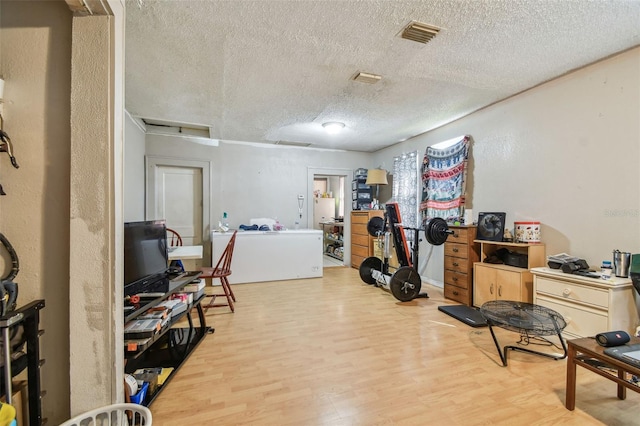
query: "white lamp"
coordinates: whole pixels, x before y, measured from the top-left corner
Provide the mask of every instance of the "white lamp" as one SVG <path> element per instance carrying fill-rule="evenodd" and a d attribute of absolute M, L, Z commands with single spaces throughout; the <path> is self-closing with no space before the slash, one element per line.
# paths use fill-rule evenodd
<path fill-rule="evenodd" d="M 388 185 L 387 176 L 387 171 L 383 169 L 369 169 L 367 173 L 367 179 L 365 183 L 368 185 L 376 185 L 376 200 L 380 199 L 379 198 L 379 185 Z"/>

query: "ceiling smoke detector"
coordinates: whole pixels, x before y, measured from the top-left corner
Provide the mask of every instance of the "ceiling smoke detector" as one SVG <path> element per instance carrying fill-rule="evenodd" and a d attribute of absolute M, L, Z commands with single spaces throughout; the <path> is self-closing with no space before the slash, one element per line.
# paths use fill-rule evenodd
<path fill-rule="evenodd" d="M 374 84 L 381 80 L 382 77 L 379 75 L 363 72 L 358 72 L 352 79 L 355 81 L 362 82 L 360 83 Z"/>
<path fill-rule="evenodd" d="M 439 32 L 440 28 L 420 22 L 414 21 L 402 30 L 401 35 L 402 38 L 425 44 L 432 40 Z"/>

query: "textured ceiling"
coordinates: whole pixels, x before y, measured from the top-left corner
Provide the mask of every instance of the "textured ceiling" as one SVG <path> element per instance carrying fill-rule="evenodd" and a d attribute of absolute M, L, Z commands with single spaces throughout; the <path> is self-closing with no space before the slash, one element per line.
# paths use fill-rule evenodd
<path fill-rule="evenodd" d="M 572 70 L 640 44 L 640 0 L 430 0 L 414 1 L 374 0 L 290 1 L 144 0 L 127 2 L 126 41 L 126 108 L 133 117 L 208 126 L 212 139 L 272 143 L 280 141 L 303 143 L 316 147 L 372 152 L 410 138 Z M 425 45 L 399 38 L 400 31 L 413 20 L 443 28 L 437 37 Z M 359 71 L 383 75 L 381 81 L 373 85 L 350 80 Z M 321 126 L 325 121 L 341 121 L 347 125 L 339 135 L 328 135 Z"/>

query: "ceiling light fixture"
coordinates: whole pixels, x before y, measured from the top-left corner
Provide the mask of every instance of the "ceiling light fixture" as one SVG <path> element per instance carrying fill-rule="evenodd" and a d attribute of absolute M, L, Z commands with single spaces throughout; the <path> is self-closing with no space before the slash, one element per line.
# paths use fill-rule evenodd
<path fill-rule="evenodd" d="M 326 122 L 322 124 L 322 125 L 329 134 L 336 134 L 340 132 L 345 126 L 345 124 L 341 122 Z"/>

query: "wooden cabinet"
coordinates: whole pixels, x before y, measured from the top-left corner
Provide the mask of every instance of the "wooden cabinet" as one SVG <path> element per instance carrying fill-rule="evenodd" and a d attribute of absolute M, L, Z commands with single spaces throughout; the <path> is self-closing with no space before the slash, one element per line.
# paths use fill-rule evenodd
<path fill-rule="evenodd" d="M 475 262 L 473 275 L 474 287 L 473 305 L 479 307 L 487 301 L 496 300 L 512 300 L 531 303 L 533 299 L 533 276 L 529 269 L 542 266 L 545 262 L 545 248 L 543 244 L 510 243 L 479 240 L 474 241 L 480 244 L 480 262 Z M 502 264 L 484 263 L 483 261 L 493 255 L 498 249 L 506 249 L 510 252 L 527 256 L 527 267 L 518 267 Z"/>
<path fill-rule="evenodd" d="M 567 324 L 562 334 L 569 338 L 590 337 L 602 332 L 620 330 L 626 331 L 634 336 L 636 327 L 640 322 L 634 298 L 634 290 L 631 280 L 627 278 L 612 277 L 607 280 L 585 277 L 564 273 L 558 270 L 543 267 L 531 269 L 534 276 L 534 303 L 554 310 L 562 315 Z"/>
<path fill-rule="evenodd" d="M 473 266 L 475 262 L 478 262 L 480 245 L 475 242 L 477 228 L 474 226 L 449 226 L 453 233 L 449 236 L 444 246 L 444 294 L 445 298 L 451 299 L 469 306 L 472 304 L 473 288 Z"/>
<path fill-rule="evenodd" d="M 384 210 L 360 210 L 360 211 L 351 211 L 351 266 L 354 268 L 359 269 L 360 265 L 365 258 L 374 256 L 374 244 L 375 238 L 369 235 L 367 229 L 367 224 L 372 217 L 384 217 Z"/>

